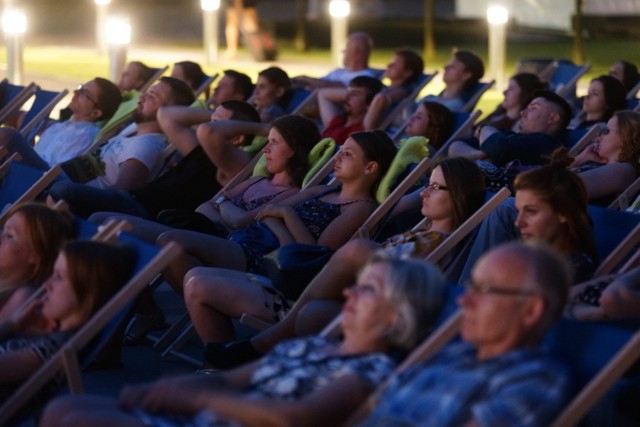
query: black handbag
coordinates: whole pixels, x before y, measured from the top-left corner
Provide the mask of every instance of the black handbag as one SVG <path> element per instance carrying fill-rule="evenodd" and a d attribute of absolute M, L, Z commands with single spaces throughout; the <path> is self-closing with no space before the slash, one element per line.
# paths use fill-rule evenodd
<path fill-rule="evenodd" d="M 264 256 L 264 267 L 275 288 L 281 291 L 288 300 L 296 300 L 308 284 L 329 260 L 335 251 L 327 246 L 314 245 L 298 243 L 292 243 L 280 247 Z"/>

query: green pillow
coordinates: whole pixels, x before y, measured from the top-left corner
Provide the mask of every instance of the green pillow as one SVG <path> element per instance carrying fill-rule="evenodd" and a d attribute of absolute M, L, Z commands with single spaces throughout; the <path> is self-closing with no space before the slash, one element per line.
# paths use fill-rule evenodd
<path fill-rule="evenodd" d="M 335 153 L 335 148 L 336 144 L 333 138 L 324 138 L 313 147 L 309 154 L 309 170 L 303 180 L 303 187 L 312 178 L 316 175 L 316 174 L 331 158 Z"/>
<path fill-rule="evenodd" d="M 406 169 L 409 165 L 418 163 L 429 154 L 428 144 L 429 140 L 421 135 L 403 139 L 400 143 L 400 147 L 388 171 L 383 178 L 379 186 L 376 196 L 378 202 L 381 203 L 387 198 L 396 184 L 397 179 Z"/>
<path fill-rule="evenodd" d="M 115 113 L 102 127 L 94 139 L 95 142 L 100 139 L 104 133 L 108 132 L 117 127 L 121 126 L 124 122 L 130 118 L 137 107 L 140 94 L 138 91 L 133 90 L 123 93 L 123 99 Z"/>
<path fill-rule="evenodd" d="M 243 151 L 251 154 L 258 153 L 267 144 L 268 140 L 267 136 L 256 135 L 250 144 L 240 147 Z"/>

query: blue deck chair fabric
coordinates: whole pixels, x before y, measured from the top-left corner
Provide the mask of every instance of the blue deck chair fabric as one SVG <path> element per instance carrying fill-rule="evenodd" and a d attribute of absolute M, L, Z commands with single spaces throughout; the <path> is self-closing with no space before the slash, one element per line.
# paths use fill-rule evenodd
<path fill-rule="evenodd" d="M 601 370 L 604 366 L 631 337 L 639 325 L 628 322 L 580 322 L 562 318 L 545 337 L 544 345 L 554 358 L 566 364 L 569 368 L 573 379 L 572 384 L 574 393 L 583 388 L 590 379 Z"/>
<path fill-rule="evenodd" d="M 66 90 L 62 92 L 53 91 L 49 91 L 37 88 L 35 92 L 35 97 L 31 107 L 25 116 L 23 123 L 19 129 L 20 133 L 24 136 L 27 141 L 33 141 L 38 133 L 39 134 L 49 119 L 49 115 L 57 103 L 67 92 Z"/>
<path fill-rule="evenodd" d="M 595 243 L 601 260 L 603 260 L 629 233 L 640 221 L 640 216 L 630 213 L 601 207 L 597 206 L 589 205 L 588 212 L 593 222 Z"/>
<path fill-rule="evenodd" d="M 126 302 L 116 315 L 112 317 L 106 325 L 91 341 L 80 353 L 80 364 L 83 369 L 87 368 L 105 348 L 119 330 L 124 332 L 124 324 L 130 317 L 133 312 L 135 303 L 135 299 Z M 136 254 L 136 263 L 134 269 L 134 275 L 144 269 L 149 263 L 159 252 L 160 248 L 125 232 L 121 232 L 117 238 L 117 243 L 121 245 L 128 246 L 134 249 Z M 90 228 L 86 223 L 83 227 Z"/>
<path fill-rule="evenodd" d="M 465 104 L 460 111 L 466 112 L 470 112 L 474 109 L 482 95 L 487 91 L 495 84 L 495 80 L 488 82 L 480 82 L 470 91 L 464 96 Z"/>
<path fill-rule="evenodd" d="M 74 223 L 75 233 L 76 239 L 83 240 L 87 240 L 92 238 L 98 231 L 98 225 L 90 222 L 82 218 L 78 217 L 74 217 Z"/>
<path fill-rule="evenodd" d="M 285 110 L 285 114 L 293 114 L 298 108 L 300 106 L 311 96 L 312 92 L 301 87 L 295 87 L 293 91 L 291 98 Z"/>
<path fill-rule="evenodd" d="M 625 109 L 628 110 L 634 110 L 637 108 L 640 103 L 640 99 L 634 98 L 630 98 L 632 99 L 627 99 L 625 103 Z"/>
<path fill-rule="evenodd" d="M 569 60 L 562 59 L 557 61 L 558 65 L 549 82 L 550 86 L 550 90 L 555 92 L 571 82 L 577 74 L 580 74 L 584 68 L 584 67 L 576 64 Z M 575 88 L 572 93 L 575 95 Z"/>
<path fill-rule="evenodd" d="M 563 145 L 568 148 L 572 147 L 587 133 L 588 129 L 584 128 L 578 129 L 569 129 L 565 130 L 562 140 Z"/>
<path fill-rule="evenodd" d="M 0 186 L 0 211 L 7 205 L 15 202 L 34 184 L 41 178 L 44 173 L 42 169 L 35 168 L 19 162 L 13 161 L 10 166 L 9 172 L 4 178 Z"/>
<path fill-rule="evenodd" d="M 36 87 L 34 83 L 32 83 L 26 86 L 15 85 L 10 83 L 5 79 L 0 82 L 0 92 L 2 95 L 2 99 L 0 102 L 0 123 L 3 123 L 19 110 L 20 107 L 32 96 L 35 91 Z"/>

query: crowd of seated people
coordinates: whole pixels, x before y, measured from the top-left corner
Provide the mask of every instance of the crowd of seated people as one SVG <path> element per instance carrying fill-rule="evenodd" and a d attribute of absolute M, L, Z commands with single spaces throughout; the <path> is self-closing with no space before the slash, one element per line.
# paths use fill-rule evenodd
<path fill-rule="evenodd" d="M 63 128 L 85 126 L 83 148 L 91 146 L 101 122 L 113 115 L 125 91 L 137 90 L 150 79 L 152 69 L 137 61 L 128 64 L 118 85 L 97 77 L 78 88 L 70 104 L 71 120 L 50 126 L 33 148 L 8 128 L 0 136 L 6 149 L 23 154 L 23 161 L 43 169 L 61 163 L 64 174 L 47 192 L 50 201 L 65 200 L 73 213 L 97 223 L 124 217 L 133 226 L 132 233 L 160 246 L 178 242 L 184 251 L 163 272 L 164 279 L 184 298 L 194 327 L 205 346 L 204 363 L 222 372 L 169 379 L 124 390 L 119 400 L 92 397 L 55 400 L 42 418 L 42 425 L 153 425 L 203 423 L 256 425 L 279 424 L 340 425 L 390 374 L 394 365 L 432 330 L 447 293 L 437 270 L 456 260 L 457 246 L 434 266 L 422 261 L 481 207 L 489 191 L 509 186 L 515 194 L 482 220 L 458 281 L 467 288 L 458 301 L 462 310 L 461 341 L 446 345 L 440 352 L 395 377 L 362 425 L 405 423 L 448 425 L 548 425 L 564 406 L 570 394 L 566 372 L 539 349 L 545 334 L 561 314 L 579 320 L 638 319 L 638 268 L 603 278 L 592 278 L 600 261 L 587 204 L 607 205 L 638 178 L 640 170 L 640 113 L 625 110 L 625 97 L 638 81 L 637 69 L 625 61 L 615 62 L 609 74 L 593 78 L 578 112 L 533 73 L 516 73 L 510 78 L 501 103 L 473 127 L 472 133 L 450 141 L 456 119 L 484 75 L 484 63 L 474 52 L 456 51 L 443 70 L 444 91 L 413 100 L 413 113 L 402 128 L 405 137 L 426 137 L 431 155 L 450 142 L 417 191 L 405 195 L 390 215 L 411 211 L 427 218 L 424 227 L 379 240 L 352 237 L 377 207 L 376 189 L 397 153 L 396 143 L 379 126 L 386 114 L 408 95 L 425 70 L 421 57 L 409 49 L 397 49 L 384 75 L 368 66 L 373 43 L 367 33 L 351 33 L 344 54 L 344 66 L 320 78 L 292 77 L 276 65 L 258 72 L 254 87 L 248 75 L 227 69 L 203 105 L 195 105 L 193 93 L 207 76 L 199 65 L 188 60 L 174 64 L 173 72 L 141 95 L 131 125 L 92 154 L 65 144 L 74 132 Z M 68 336 L 100 306 L 129 275 L 111 279 L 103 297 L 90 297 L 78 287 L 99 286 L 73 270 L 76 264 L 114 270 L 106 260 L 91 260 L 94 252 L 123 251 L 63 242 L 71 237 L 69 216 L 55 213 L 59 226 L 47 226 L 46 248 L 27 207 L 19 207 L 6 220 L 0 246 L 8 267 L 0 298 L 0 351 L 10 339 L 30 349 L 7 383 L 20 383 L 60 345 L 57 336 Z M 295 298 L 269 284 L 264 255 L 294 243 L 334 250 L 326 265 Z M 341 185 L 323 184 L 300 190 L 310 150 L 323 137 L 331 137 L 339 146 L 332 174 Z M 125 338 L 127 344 L 144 344 L 146 334 L 165 325 L 160 309 L 142 296 Z M 320 122 L 288 114 L 295 87 L 316 90 Z M 232 319 L 246 313 L 276 324 L 250 338 L 237 341 Z M 585 131 L 594 126 L 601 128 L 591 144 L 571 155 L 570 129 Z M 266 175 L 232 180 L 258 153 L 266 154 Z M 339 312 L 342 316 L 343 340 L 313 337 Z M 21 307 L 43 281 L 48 296 Z M 175 164 L 166 168 L 164 157 L 168 146 L 177 152 Z M 32 274 L 45 257 L 45 273 Z M 21 337 L 35 322 L 37 334 Z M 82 299 L 93 300 L 89 309 Z"/>

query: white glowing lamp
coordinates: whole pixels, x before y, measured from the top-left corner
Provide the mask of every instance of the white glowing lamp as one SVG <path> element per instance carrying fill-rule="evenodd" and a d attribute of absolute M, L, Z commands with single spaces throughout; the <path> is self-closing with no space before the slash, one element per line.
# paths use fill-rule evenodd
<path fill-rule="evenodd" d="M 332 17 L 337 18 L 345 18 L 349 16 L 350 12 L 350 6 L 349 1 L 345 0 L 331 0 L 329 6 L 329 12 Z"/>
<path fill-rule="evenodd" d="M 499 25 L 506 24 L 509 18 L 509 11 L 505 7 L 501 6 L 494 5 L 487 8 L 487 20 L 489 24 Z"/>

